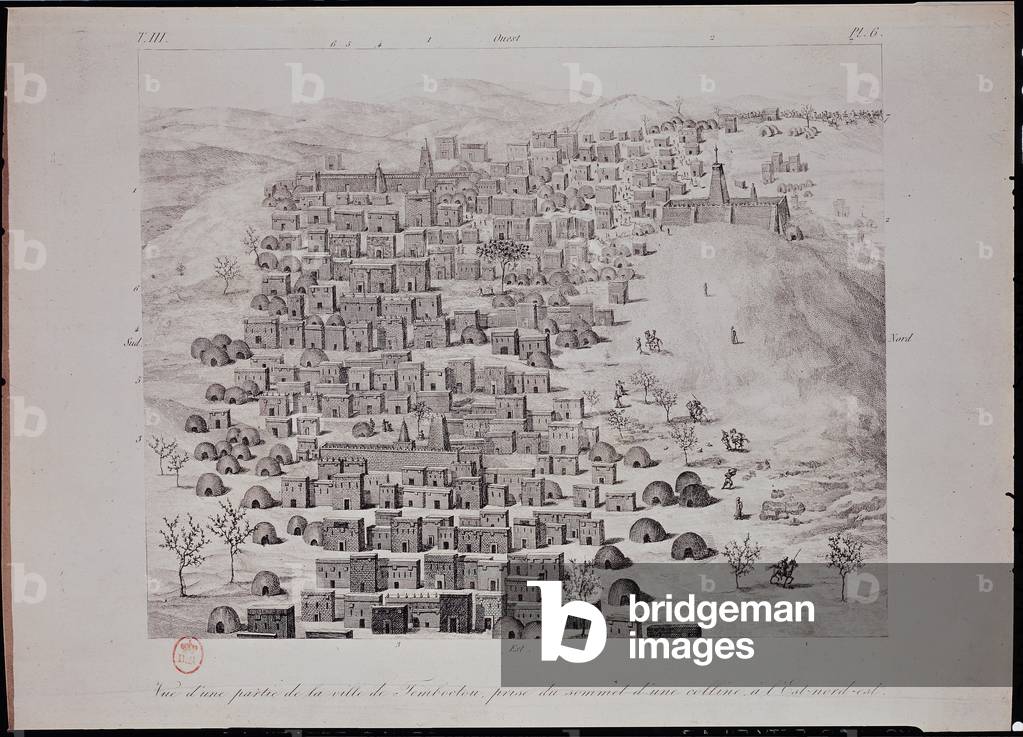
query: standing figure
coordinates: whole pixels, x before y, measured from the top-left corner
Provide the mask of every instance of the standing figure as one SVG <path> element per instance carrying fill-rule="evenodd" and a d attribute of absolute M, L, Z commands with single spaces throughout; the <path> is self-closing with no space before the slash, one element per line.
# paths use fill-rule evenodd
<path fill-rule="evenodd" d="M 741 497 L 736 497 L 735 504 L 735 512 L 734 519 L 739 520 L 743 520 L 743 505 Z"/>
<path fill-rule="evenodd" d="M 734 344 L 739 344 L 736 330 L 733 325 L 731 328 L 731 342 L 734 346 Z"/>
<path fill-rule="evenodd" d="M 641 354 L 645 354 L 645 351 L 643 349 L 643 345 L 642 338 L 636 336 L 636 347 L 637 351 Z"/>
<path fill-rule="evenodd" d="M 709 293 L 708 284 L 706 281 L 703 285 L 705 297 L 709 297 Z"/>

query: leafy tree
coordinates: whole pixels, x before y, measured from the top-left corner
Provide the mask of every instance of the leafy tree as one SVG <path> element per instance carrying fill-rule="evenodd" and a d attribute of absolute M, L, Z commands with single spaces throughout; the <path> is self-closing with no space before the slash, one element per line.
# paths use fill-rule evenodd
<path fill-rule="evenodd" d="M 500 269 L 501 292 L 504 288 L 507 268 L 529 255 L 529 244 L 506 239 L 492 239 L 477 246 L 476 253 L 480 258 L 497 264 Z"/>
<path fill-rule="evenodd" d="M 602 586 L 591 561 L 572 561 L 566 565 L 563 584 L 564 595 L 568 600 L 590 601 L 599 596 Z"/>
<path fill-rule="evenodd" d="M 417 427 L 417 433 L 421 432 L 421 422 L 425 419 L 433 414 L 433 410 L 429 407 L 425 401 L 419 400 L 411 407 L 411 413 L 416 417 Z"/>
<path fill-rule="evenodd" d="M 610 409 L 607 415 L 607 421 L 610 426 L 618 432 L 620 438 L 624 440 L 624 431 L 632 426 L 630 418 L 626 417 L 624 410 L 620 409 Z"/>
<path fill-rule="evenodd" d="M 162 436 L 152 436 L 146 445 L 159 457 L 160 475 L 166 475 L 164 467 L 164 461 L 169 458 L 177 451 L 178 447 L 177 441 L 172 439 L 168 440 Z"/>
<path fill-rule="evenodd" d="M 582 399 L 584 399 L 585 405 L 595 412 L 600 403 L 600 393 L 593 389 L 588 389 L 581 392 Z"/>
<path fill-rule="evenodd" d="M 209 542 L 203 527 L 195 522 L 189 513 L 186 523 L 182 522 L 179 516 L 175 516 L 173 520 L 163 517 L 164 527 L 159 532 L 164 542 L 157 546 L 170 551 L 177 557 L 180 596 L 187 596 L 183 572 L 187 567 L 199 567 L 207 558 L 201 551 Z"/>
<path fill-rule="evenodd" d="M 669 432 L 669 437 L 684 454 L 685 464 L 689 465 L 688 456 L 688 452 L 692 450 L 698 446 L 698 438 L 697 438 L 694 425 L 690 423 L 684 423 L 684 424 L 672 426 Z"/>
<path fill-rule="evenodd" d="M 799 114 L 805 118 L 806 126 L 808 129 L 811 124 L 811 118 L 816 112 L 814 106 L 810 104 L 803 104 L 799 109 Z"/>
<path fill-rule="evenodd" d="M 740 586 L 740 578 L 753 570 L 755 563 L 759 560 L 761 552 L 761 545 L 751 542 L 749 532 L 741 544 L 733 540 L 726 544 L 722 552 L 730 566 L 734 575 L 737 591 Z"/>
<path fill-rule="evenodd" d="M 854 539 L 844 535 L 841 531 L 828 538 L 828 552 L 824 555 L 828 567 L 835 568 L 841 576 L 841 601 L 846 601 L 846 593 L 847 575 L 862 567 L 864 562 L 863 555 L 863 541 Z"/>
<path fill-rule="evenodd" d="M 667 387 L 661 386 L 657 386 L 652 390 L 652 394 L 655 404 L 663 409 L 666 414 L 666 422 L 670 422 L 671 416 L 670 417 L 671 409 L 678 403 L 678 397 L 677 393 L 670 391 Z"/>
<path fill-rule="evenodd" d="M 229 500 L 219 502 L 222 513 L 210 517 L 209 530 L 223 541 L 228 548 L 230 560 L 230 582 L 234 583 L 235 571 L 234 563 L 236 555 L 252 533 L 252 526 L 246 517 L 246 511 L 242 506 L 234 507 Z"/>
<path fill-rule="evenodd" d="M 214 266 L 214 274 L 225 282 L 225 286 L 222 294 L 226 295 L 232 282 L 241 276 L 241 270 L 237 258 L 225 257 L 217 257 Z"/>
<path fill-rule="evenodd" d="M 180 472 L 192 458 L 186 453 L 176 450 L 168 457 L 168 468 L 175 476 L 175 485 L 180 487 Z"/>
<path fill-rule="evenodd" d="M 630 375 L 629 379 L 631 383 L 643 389 L 644 397 L 644 403 L 648 403 L 648 392 L 659 384 L 658 379 L 653 373 L 645 369 L 638 369 Z"/>

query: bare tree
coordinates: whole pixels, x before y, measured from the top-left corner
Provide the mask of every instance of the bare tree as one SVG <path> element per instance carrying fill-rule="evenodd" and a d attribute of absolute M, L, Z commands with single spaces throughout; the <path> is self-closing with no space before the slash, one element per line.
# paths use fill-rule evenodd
<path fill-rule="evenodd" d="M 168 440 L 162 436 L 152 436 L 147 444 L 159 458 L 160 475 L 166 475 L 164 467 L 164 461 L 172 456 L 178 450 L 178 442 L 172 439 Z"/>
<path fill-rule="evenodd" d="M 180 471 L 187 465 L 191 458 L 188 454 L 176 449 L 168 458 L 168 468 L 175 476 L 175 486 L 180 486 Z"/>
<path fill-rule="evenodd" d="M 580 393 L 585 402 L 584 411 L 584 415 L 587 407 L 589 407 L 595 413 L 600 403 L 600 394 L 594 389 L 587 389 Z"/>
<path fill-rule="evenodd" d="M 237 258 L 227 257 L 217 257 L 214 266 L 214 274 L 226 283 L 222 294 L 226 295 L 230 286 L 233 281 L 241 276 L 241 270 Z"/>
<path fill-rule="evenodd" d="M 643 389 L 644 397 L 644 403 L 648 403 L 648 395 L 650 390 L 657 386 L 659 382 L 656 376 L 648 370 L 644 369 L 638 369 L 630 375 L 629 379 L 631 383 Z"/>
<path fill-rule="evenodd" d="M 681 117 L 684 102 L 684 98 L 681 96 L 677 96 L 673 99 L 672 103 L 677 115 Z"/>
<path fill-rule="evenodd" d="M 684 454 L 685 464 L 689 466 L 688 456 L 688 452 L 698 447 L 698 439 L 695 430 L 695 425 L 688 423 L 672 426 L 669 432 L 669 437 Z"/>
<path fill-rule="evenodd" d="M 425 401 L 419 400 L 411 407 L 411 413 L 416 417 L 417 427 L 417 434 L 421 432 L 421 422 L 425 419 L 433 414 L 433 410 L 427 405 Z"/>
<path fill-rule="evenodd" d="M 599 596 L 602 586 L 591 561 L 572 561 L 567 564 L 565 569 L 564 590 L 565 597 L 570 600 L 576 600 L 589 602 Z"/>
<path fill-rule="evenodd" d="M 816 111 L 813 105 L 809 104 L 803 104 L 799 109 L 799 114 L 805 118 L 806 126 L 808 129 L 810 126 L 810 121 L 812 116 L 816 114 Z"/>
<path fill-rule="evenodd" d="M 835 568 L 841 576 L 841 600 L 846 602 L 846 591 L 847 575 L 863 567 L 863 549 L 864 543 L 860 540 L 853 539 L 845 535 L 841 531 L 828 538 L 828 552 L 824 555 L 828 567 Z"/>
<path fill-rule="evenodd" d="M 624 439 L 624 431 L 630 428 L 632 424 L 631 420 L 627 417 L 622 409 L 610 409 L 607 415 L 607 421 L 610 426 L 618 432 L 620 439 Z"/>
<path fill-rule="evenodd" d="M 241 242 L 244 248 L 245 253 L 250 253 L 254 255 L 258 254 L 260 240 L 255 230 L 252 226 L 248 226 Z"/>
<path fill-rule="evenodd" d="M 740 586 L 740 578 L 753 570 L 755 563 L 759 560 L 761 552 L 761 545 L 751 542 L 749 532 L 741 544 L 733 540 L 726 544 L 722 552 L 730 566 L 734 575 L 737 591 Z"/>
<path fill-rule="evenodd" d="M 252 533 L 252 527 L 246 516 L 246 509 L 240 506 L 235 508 L 229 500 L 219 502 L 222 513 L 210 517 L 209 529 L 214 535 L 223 540 L 229 551 L 230 563 L 230 583 L 234 583 L 235 573 L 234 561 L 236 555 Z"/>
<path fill-rule="evenodd" d="M 500 269 L 501 292 L 503 292 L 504 288 L 507 268 L 513 265 L 530 254 L 528 244 L 506 239 L 492 239 L 477 246 L 476 253 L 480 258 L 497 264 Z"/>
<path fill-rule="evenodd" d="M 652 391 L 653 398 L 656 405 L 664 409 L 666 414 L 666 422 L 670 422 L 671 418 L 670 414 L 671 410 L 678 402 L 678 395 L 674 392 L 670 391 L 667 387 L 661 386 L 657 386 Z"/>
<path fill-rule="evenodd" d="M 159 530 L 164 542 L 157 546 L 171 551 L 177 557 L 180 596 L 187 596 L 183 573 L 186 568 L 199 566 L 206 560 L 206 556 L 202 554 L 202 550 L 209 542 L 203 527 L 195 522 L 189 513 L 187 523 L 183 523 L 177 515 L 171 521 L 167 517 L 163 518 L 164 528 Z"/>

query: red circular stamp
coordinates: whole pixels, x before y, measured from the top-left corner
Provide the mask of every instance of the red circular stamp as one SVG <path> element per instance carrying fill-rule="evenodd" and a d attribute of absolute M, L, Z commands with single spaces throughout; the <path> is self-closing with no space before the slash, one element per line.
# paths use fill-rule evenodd
<path fill-rule="evenodd" d="M 201 640 L 192 636 L 184 636 L 175 641 L 172 653 L 172 661 L 175 668 L 182 674 L 191 674 L 197 671 L 202 664 L 204 657 L 204 650 Z"/>

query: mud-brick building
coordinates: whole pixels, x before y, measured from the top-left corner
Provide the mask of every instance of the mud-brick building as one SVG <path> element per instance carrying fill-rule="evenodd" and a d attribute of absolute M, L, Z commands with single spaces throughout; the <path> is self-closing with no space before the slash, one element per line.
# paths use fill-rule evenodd
<path fill-rule="evenodd" d="M 448 553 L 435 552 L 424 555 L 423 566 L 423 583 L 424 587 L 436 589 L 461 589 L 465 588 L 464 556 L 454 552 Z"/>
<path fill-rule="evenodd" d="M 635 496 L 635 491 L 608 491 L 606 494 L 605 507 L 606 511 L 617 512 L 626 512 L 635 511 L 636 507 Z"/>
<path fill-rule="evenodd" d="M 473 630 L 483 632 L 491 631 L 498 620 L 504 615 L 505 607 L 505 593 L 498 591 L 477 591 L 473 593 L 474 611 Z"/>
<path fill-rule="evenodd" d="M 301 622 L 335 622 L 335 595 L 333 590 L 306 590 L 301 593 Z"/>
<path fill-rule="evenodd" d="M 280 348 L 278 317 L 274 316 L 247 317 L 243 319 L 243 330 L 245 342 L 253 348 Z"/>
<path fill-rule="evenodd" d="M 305 508 L 315 506 L 315 502 L 311 480 L 308 475 L 294 475 L 292 476 L 284 476 L 281 481 L 281 502 L 283 507 L 290 508 Z"/>
<path fill-rule="evenodd" d="M 325 589 L 350 588 L 350 557 L 341 558 L 320 558 L 315 560 L 315 569 L 316 585 L 318 589 Z"/>
<path fill-rule="evenodd" d="M 391 529 L 391 552 L 412 553 L 418 553 L 423 551 L 422 518 L 396 518 L 392 520 Z"/>
<path fill-rule="evenodd" d="M 370 553 L 353 554 L 350 558 L 350 588 L 352 592 L 362 593 L 386 590 L 388 582 L 387 559 L 381 559 L 376 552 Z"/>
<path fill-rule="evenodd" d="M 325 551 L 358 552 L 365 550 L 365 525 L 362 518 L 328 518 L 322 520 L 322 546 Z"/>
<path fill-rule="evenodd" d="M 385 604 L 372 607 L 371 612 L 371 631 L 375 634 L 408 634 L 409 613 L 408 606 L 403 604 Z"/>
<path fill-rule="evenodd" d="M 605 541 L 604 528 L 604 519 L 596 519 L 584 518 L 579 520 L 579 528 L 578 543 L 585 545 L 603 545 Z"/>
<path fill-rule="evenodd" d="M 498 528 L 476 527 L 466 527 L 460 526 L 459 552 L 470 553 L 507 554 L 511 548 L 511 531 L 510 527 Z"/>
<path fill-rule="evenodd" d="M 599 487 L 594 484 L 575 484 L 573 487 L 573 506 L 585 508 L 595 508 L 599 506 L 600 500 Z"/>
<path fill-rule="evenodd" d="M 378 593 L 350 593 L 345 596 L 345 614 L 344 619 L 345 625 L 349 627 L 366 628 L 370 626 L 373 608 L 382 603 L 382 595 Z"/>
<path fill-rule="evenodd" d="M 270 636 L 280 639 L 294 639 L 296 634 L 295 610 L 294 605 L 284 607 L 280 606 L 253 606 L 247 608 L 247 625 L 246 632 L 256 635 Z"/>
<path fill-rule="evenodd" d="M 439 616 L 441 632 L 452 633 L 467 633 L 471 631 L 473 616 L 472 593 L 452 593 L 444 592 L 439 595 Z"/>

